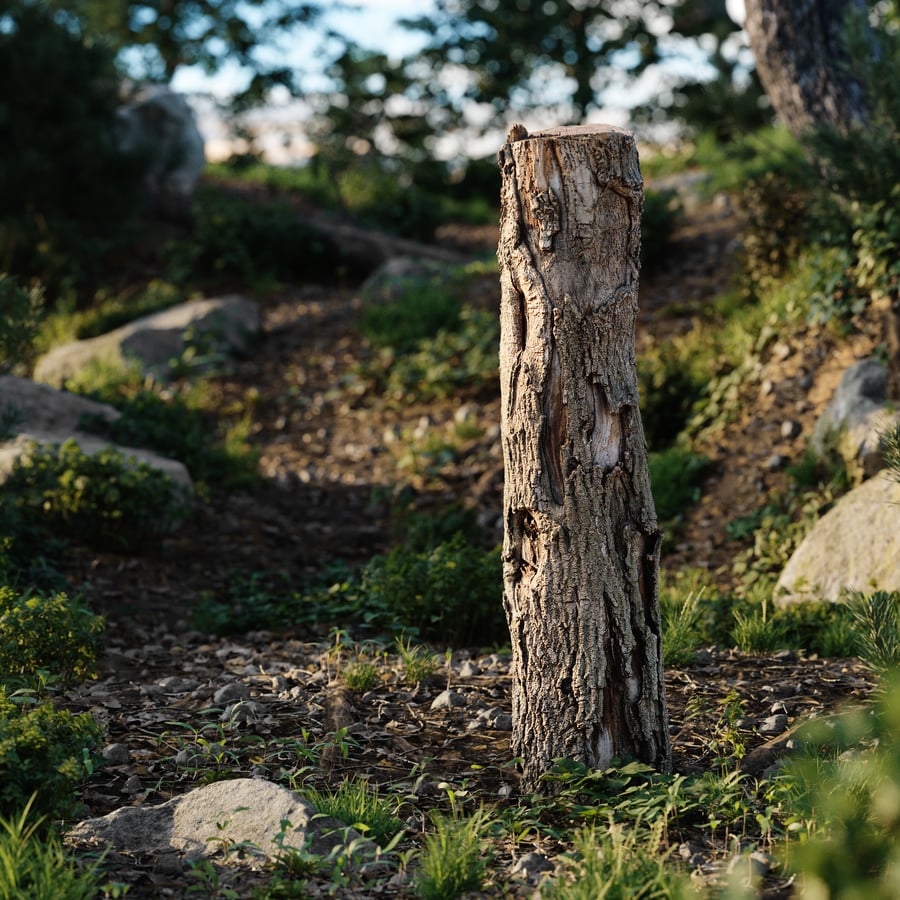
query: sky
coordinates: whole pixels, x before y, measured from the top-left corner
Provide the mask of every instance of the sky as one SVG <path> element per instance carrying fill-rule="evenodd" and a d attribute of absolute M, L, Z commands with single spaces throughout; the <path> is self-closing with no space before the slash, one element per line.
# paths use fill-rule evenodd
<path fill-rule="evenodd" d="M 351 11 L 336 11 L 326 8 L 323 24 L 333 27 L 361 46 L 400 58 L 424 47 L 424 37 L 401 27 L 397 20 L 426 14 L 434 8 L 433 0 L 347 0 L 357 8 Z M 239 71 L 226 68 L 211 80 L 197 71 L 187 70 L 179 72 L 173 81 L 172 89 L 187 94 L 210 94 L 223 98 L 235 90 L 241 79 Z M 302 139 L 302 130 L 297 121 L 297 107 L 264 112 L 261 116 L 271 121 L 289 122 L 296 134 L 293 143 L 285 147 L 280 136 L 260 141 L 270 161 L 284 164 L 295 162 L 307 152 Z M 207 155 L 212 159 L 227 157 L 233 148 L 227 137 L 227 131 L 210 104 L 199 101 L 197 105 L 200 128 L 207 142 Z M 307 40 L 293 40 L 289 51 L 301 64 L 311 59 L 314 39 L 311 35 Z M 612 103 L 610 109 L 601 111 L 597 114 L 610 124 L 627 125 L 628 112 Z M 725 0 L 729 15 L 737 22 L 743 22 L 743 0 Z M 531 127 L 543 127 L 546 123 L 525 123 Z"/>

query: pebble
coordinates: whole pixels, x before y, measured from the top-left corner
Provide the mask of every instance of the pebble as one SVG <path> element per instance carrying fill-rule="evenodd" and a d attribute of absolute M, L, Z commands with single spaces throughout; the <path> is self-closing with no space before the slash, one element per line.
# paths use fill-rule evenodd
<path fill-rule="evenodd" d="M 773 453 L 766 461 L 764 465 L 768 471 L 775 471 L 784 467 L 789 461 L 788 457 L 778 453 Z"/>
<path fill-rule="evenodd" d="M 213 696 L 213 702 L 217 705 L 223 705 L 231 702 L 249 698 L 250 694 L 249 686 L 239 680 L 225 685 L 217 690 Z"/>
<path fill-rule="evenodd" d="M 542 874 L 554 870 L 554 864 L 542 854 L 534 852 L 529 852 L 520 857 L 509 869 L 509 878 L 524 880 L 534 885 L 541 880 Z"/>
<path fill-rule="evenodd" d="M 781 437 L 787 440 L 792 440 L 799 436 L 802 431 L 802 425 L 797 421 L 792 419 L 783 421 L 780 428 Z"/>
<path fill-rule="evenodd" d="M 437 695 L 432 702 L 430 708 L 434 710 L 465 706 L 466 704 L 466 699 L 461 693 L 448 689 Z"/>
<path fill-rule="evenodd" d="M 471 660 L 466 660 L 461 666 L 459 671 L 460 677 L 474 677 L 482 674 L 482 670 L 476 663 Z"/>
<path fill-rule="evenodd" d="M 122 765 L 127 764 L 131 761 L 132 757 L 130 749 L 124 743 L 114 743 L 104 747 L 101 753 L 102 757 L 109 763 L 113 765 Z"/>
<path fill-rule="evenodd" d="M 136 775 L 131 775 L 126 781 L 124 787 L 127 792 L 132 795 L 140 793 L 143 789 L 143 786 L 140 777 Z"/>
<path fill-rule="evenodd" d="M 759 728 L 759 733 L 765 735 L 777 735 L 782 733 L 787 730 L 788 724 L 788 717 L 783 714 L 778 714 L 767 717 Z"/>
<path fill-rule="evenodd" d="M 263 704 L 253 701 L 245 700 L 241 700 L 225 708 L 220 717 L 220 721 L 227 722 L 231 724 L 244 723 L 254 723 L 258 721 L 260 717 L 264 712 L 265 708 Z"/>

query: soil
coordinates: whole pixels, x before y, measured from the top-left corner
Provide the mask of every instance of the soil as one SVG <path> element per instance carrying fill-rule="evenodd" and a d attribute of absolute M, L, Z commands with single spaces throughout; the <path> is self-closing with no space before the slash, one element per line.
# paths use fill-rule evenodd
<path fill-rule="evenodd" d="M 361 309 L 358 286 L 297 286 L 260 297 L 265 333 L 253 356 L 240 361 L 214 382 L 224 405 L 251 402 L 263 484 L 249 492 L 210 491 L 177 534 L 151 555 L 131 558 L 74 547 L 66 566 L 73 585 L 107 621 L 107 647 L 98 680 L 66 696 L 72 709 L 91 710 L 108 728 L 109 741 L 128 745 L 131 761 L 102 768 L 86 786 L 85 815 L 101 815 L 120 805 L 158 802 L 207 779 L 256 770 L 273 778 L 337 782 L 358 773 L 416 793 L 418 811 L 440 802 L 442 781 L 470 788 L 477 797 L 516 797 L 516 774 L 510 764 L 509 733 L 478 724 L 472 710 L 509 707 L 509 675 L 504 660 L 458 649 L 453 664 L 414 686 L 405 685 L 401 671 L 384 664 L 377 687 L 364 693 L 349 692 L 334 675 L 339 664 L 325 628 L 258 632 L 227 640 L 204 635 L 191 628 L 190 611 L 202 596 L 223 591 L 234 571 L 278 570 L 297 586 L 335 559 L 357 564 L 391 545 L 392 505 L 399 483 L 419 509 L 461 502 L 475 509 L 488 541 L 499 541 L 502 481 L 498 396 L 457 397 L 442 403 L 377 404 L 353 389 L 352 367 L 368 352 L 356 326 Z M 662 569 L 706 568 L 727 587 L 733 558 L 743 545 L 727 540 L 727 522 L 763 504 L 768 493 L 786 486 L 785 464 L 800 460 L 812 427 L 844 369 L 881 341 L 876 328 L 843 339 L 810 329 L 773 341 L 747 386 L 742 412 L 703 447 L 712 462 L 698 503 L 688 510 L 664 546 Z M 873 684 L 858 660 L 817 660 L 790 653 L 761 658 L 713 648 L 693 663 L 666 673 L 675 771 L 686 773 L 715 768 L 740 742 L 748 752 L 767 743 L 757 727 L 776 710 L 785 710 L 791 723 L 865 699 Z M 705 304 L 734 284 L 729 263 L 741 220 L 727 203 L 721 200 L 698 203 L 678 230 L 668 259 L 642 283 L 638 341 L 688 329 Z M 180 747 L 197 746 L 199 730 L 223 728 L 207 710 L 214 685 L 235 677 L 249 680 L 253 696 L 269 703 L 270 714 L 249 729 L 274 749 L 252 765 L 237 751 L 238 737 L 222 738 L 235 752 L 216 777 L 208 765 L 176 768 L 171 759 Z M 128 897 L 186 896 L 190 874 L 132 854 L 115 854 L 106 861 L 109 877 L 132 885 Z M 483 433 L 464 444 L 451 466 L 433 472 L 426 459 L 405 456 L 410 436 L 442 433 L 464 418 L 477 422 Z M 698 873 L 716 874 L 734 852 L 720 839 L 698 833 L 676 837 L 690 847 Z M 317 771 L 307 771 L 287 750 L 292 740 L 323 745 L 342 726 L 354 743 L 346 754 L 322 748 Z M 490 253 L 497 239 L 495 229 L 446 229 L 438 238 L 447 245 L 479 257 Z M 465 709 L 432 711 L 429 703 L 450 681 L 467 693 Z M 558 847 L 526 839 L 495 868 L 498 873 L 528 849 L 552 855 Z M 740 698 L 744 731 L 728 733 L 723 715 L 729 699 Z M 464 679 L 453 674 L 465 654 L 478 658 L 485 674 Z M 497 306 L 500 288 L 487 278 L 476 302 Z M 200 684 L 186 692 L 159 687 L 174 675 Z M 258 876 L 245 874 L 228 884 L 247 897 Z M 786 896 L 788 885 L 774 876 L 767 880 L 769 896 Z M 402 895 L 403 878 L 376 891 L 385 896 Z M 754 759 L 760 771 L 782 750 L 778 747 Z M 496 875 L 492 896 L 514 895 Z M 785 438 L 781 423 L 799 422 L 799 434 Z M 340 896 L 374 896 L 350 887 Z M 312 879 L 312 895 L 328 888 Z M 775 468 L 768 463 L 775 453 L 784 458 Z"/>

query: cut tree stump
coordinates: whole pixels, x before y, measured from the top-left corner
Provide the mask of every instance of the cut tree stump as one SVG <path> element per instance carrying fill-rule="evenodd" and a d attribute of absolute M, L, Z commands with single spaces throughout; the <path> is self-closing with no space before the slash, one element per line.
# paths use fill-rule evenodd
<path fill-rule="evenodd" d="M 615 759 L 637 759 L 664 771 L 670 767 L 658 599 L 658 561 L 660 540 L 647 465 L 647 451 L 639 413 L 634 342 L 637 308 L 642 182 L 633 136 L 606 126 L 563 128 L 530 135 L 516 125 L 499 154 L 502 177 L 500 234 L 502 438 L 505 470 L 504 605 L 510 629 L 513 658 L 513 753 L 523 759 L 524 789 L 540 790 L 541 778 L 557 758 L 572 759 L 603 770 Z"/>

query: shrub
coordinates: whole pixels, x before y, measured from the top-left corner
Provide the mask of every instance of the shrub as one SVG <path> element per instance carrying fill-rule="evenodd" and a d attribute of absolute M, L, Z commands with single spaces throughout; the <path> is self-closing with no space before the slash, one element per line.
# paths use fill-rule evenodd
<path fill-rule="evenodd" d="M 307 602 L 318 605 L 320 618 L 357 622 L 378 633 L 396 634 L 406 632 L 454 646 L 479 646 L 505 641 L 508 637 L 500 595 L 501 575 L 500 550 L 484 551 L 471 545 L 459 534 L 428 551 L 412 551 L 404 546 L 398 546 L 386 556 L 375 556 L 364 566 L 359 575 L 307 596 Z"/>
<path fill-rule="evenodd" d="M 0 686 L 0 815 L 8 816 L 23 810 L 34 794 L 33 809 L 52 818 L 63 817 L 72 813 L 75 804 L 74 789 L 91 771 L 91 754 L 100 745 L 101 731 L 88 714 L 73 715 L 48 703 L 31 706 L 17 704 Z"/>
<path fill-rule="evenodd" d="M 47 670 L 64 683 L 80 680 L 92 674 L 104 624 L 102 619 L 65 594 L 22 596 L 7 585 L 0 588 L 0 680 L 7 682 L 34 678 L 40 670 Z"/>
<path fill-rule="evenodd" d="M 170 527 L 184 515 L 187 507 L 184 492 L 163 473 L 143 463 L 131 464 L 119 450 L 108 448 L 93 455 L 86 455 L 74 440 L 70 439 L 58 447 L 43 447 L 33 444 L 29 452 L 19 459 L 4 486 L 25 521 L 51 532 L 80 540 L 95 547 L 137 551 L 157 544 Z"/>
<path fill-rule="evenodd" d="M 681 211 L 681 205 L 676 192 L 671 190 L 660 191 L 656 190 L 645 190 L 641 220 L 641 272 L 650 275 L 665 261 L 668 254 L 670 240 Z"/>
<path fill-rule="evenodd" d="M 687 507 L 697 502 L 700 498 L 700 489 L 699 484 L 709 465 L 709 460 L 704 456 L 699 455 L 688 449 L 675 446 L 662 452 L 649 454 L 648 463 L 657 515 L 661 521 L 673 520 L 680 516 Z"/>
<path fill-rule="evenodd" d="M 432 815 L 433 831 L 426 835 L 420 859 L 421 865 L 415 884 L 416 895 L 424 900 L 453 900 L 469 892 L 480 890 L 484 881 L 487 863 L 483 855 L 484 837 L 488 823 L 488 814 L 480 810 L 468 818 L 463 818 L 458 814 L 448 816 L 438 813 Z"/>
<path fill-rule="evenodd" d="M 381 846 L 386 846 L 404 825 L 397 816 L 397 803 L 382 796 L 377 788 L 361 777 L 344 780 L 339 787 L 333 790 L 307 790 L 304 795 L 319 813 L 333 818 L 362 832 Z"/>
<path fill-rule="evenodd" d="M 285 203 L 251 201 L 220 188 L 201 187 L 194 200 L 194 226 L 190 237 L 180 237 L 165 248 L 163 255 L 171 280 L 184 287 L 209 282 L 214 285 L 276 281 L 332 281 L 347 268 L 347 262 L 329 237 L 304 221 L 298 212 Z"/>
<path fill-rule="evenodd" d="M 16 280 L 0 272 L 0 309 L 2 313 L 0 320 L 0 375 L 10 371 L 30 358 L 33 342 L 37 332 L 39 319 L 43 304 L 43 291 L 39 288 L 23 289 Z"/>
<path fill-rule="evenodd" d="M 0 151 L 0 267 L 17 274 L 38 275 L 53 295 L 70 286 L 83 287 L 95 273 L 111 239 L 117 239 L 122 225 L 138 205 L 145 160 L 121 154 L 115 144 L 115 112 L 118 105 L 118 79 L 112 55 L 101 41 L 88 41 L 41 3 L 17 3 L 4 5 L 4 27 L 0 33 L 0 124 L 4 137 Z"/>

